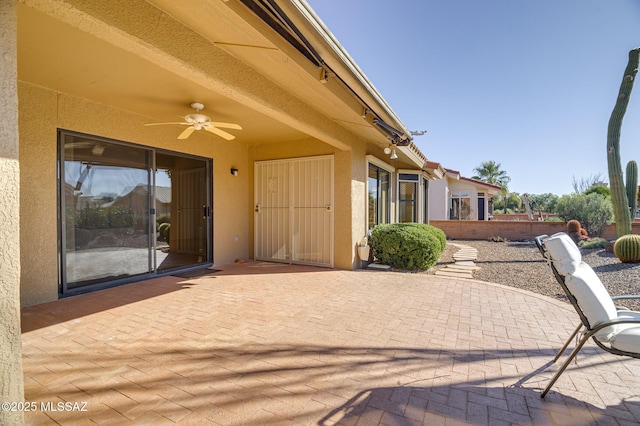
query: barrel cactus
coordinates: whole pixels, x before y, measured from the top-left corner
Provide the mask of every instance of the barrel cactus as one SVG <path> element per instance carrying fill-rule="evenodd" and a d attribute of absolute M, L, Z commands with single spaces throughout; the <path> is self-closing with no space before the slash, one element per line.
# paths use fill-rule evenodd
<path fill-rule="evenodd" d="M 637 204 L 638 180 L 638 167 L 636 161 L 632 160 L 627 163 L 625 176 L 626 180 L 626 189 L 630 212 L 630 218 L 632 222 L 636 216 Z"/>
<path fill-rule="evenodd" d="M 619 260 L 624 263 L 640 263 L 640 235 L 636 234 L 627 234 L 617 239 L 614 245 L 614 253 Z"/>

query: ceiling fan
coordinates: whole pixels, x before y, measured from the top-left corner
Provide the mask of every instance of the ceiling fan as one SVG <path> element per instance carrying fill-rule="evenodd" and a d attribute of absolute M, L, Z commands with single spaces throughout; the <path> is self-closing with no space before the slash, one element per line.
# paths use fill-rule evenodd
<path fill-rule="evenodd" d="M 204 109 L 204 104 L 197 102 L 195 102 L 190 105 L 197 112 L 195 113 L 184 116 L 184 122 L 151 123 L 145 126 L 175 124 L 189 126 L 176 138 L 181 140 L 186 139 L 196 130 L 205 130 L 223 138 L 227 140 L 231 140 L 235 139 L 235 136 L 221 129 L 223 128 L 227 129 L 242 130 L 241 126 L 234 123 L 212 122 L 209 116 L 200 113 L 200 111 Z"/>

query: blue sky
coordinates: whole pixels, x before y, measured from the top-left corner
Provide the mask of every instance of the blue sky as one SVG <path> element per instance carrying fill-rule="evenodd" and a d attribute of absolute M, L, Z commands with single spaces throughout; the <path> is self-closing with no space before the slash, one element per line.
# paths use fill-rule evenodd
<path fill-rule="evenodd" d="M 498 162 L 511 178 L 510 191 L 537 194 L 550 192 L 559 195 L 572 193 L 572 181 L 599 175 L 608 181 L 606 149 L 607 126 L 627 62 L 629 50 L 640 46 L 640 0 L 546 0 L 532 1 L 510 0 L 306 0 L 410 130 L 428 130 L 424 136 L 415 137 L 414 141 L 428 158 L 469 177 L 481 162 L 491 160 Z M 640 162 L 640 84 L 636 83 L 622 127 L 621 152 L 623 170 L 629 160 Z"/>

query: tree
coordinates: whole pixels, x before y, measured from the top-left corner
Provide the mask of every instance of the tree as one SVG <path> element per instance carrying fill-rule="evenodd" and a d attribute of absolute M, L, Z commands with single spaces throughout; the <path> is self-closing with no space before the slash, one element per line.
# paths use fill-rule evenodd
<path fill-rule="evenodd" d="M 556 210 L 556 206 L 560 197 L 551 193 L 545 193 L 543 194 L 527 194 L 530 201 L 532 210 L 537 211 L 540 213 L 554 213 Z"/>
<path fill-rule="evenodd" d="M 572 178 L 572 186 L 575 194 L 580 194 L 585 193 L 586 191 L 595 186 L 606 186 L 606 182 L 600 173 L 598 173 L 589 176 L 577 179 L 574 175 Z"/>
<path fill-rule="evenodd" d="M 483 162 L 473 170 L 476 175 L 472 176 L 473 179 L 499 186 L 502 188 L 502 195 L 504 200 L 508 199 L 507 195 L 508 193 L 508 183 L 510 182 L 510 178 L 504 170 L 501 170 L 501 165 L 492 160 Z M 504 212 L 507 213 L 507 209 L 508 201 L 504 205 Z"/>
<path fill-rule="evenodd" d="M 472 177 L 473 179 L 503 187 L 507 186 L 510 181 L 510 177 L 508 176 L 506 172 L 500 169 L 501 165 L 492 160 L 483 162 L 477 167 L 473 171 L 477 174 Z"/>
<path fill-rule="evenodd" d="M 558 216 L 565 222 L 574 219 L 579 221 L 583 228 L 587 230 L 590 236 L 600 236 L 604 230 L 605 226 L 612 222 L 613 214 L 611 199 L 597 193 L 589 194 L 577 194 L 565 195 L 558 201 L 557 208 Z"/>
<path fill-rule="evenodd" d="M 587 195 L 591 193 L 597 193 L 606 197 L 610 198 L 611 194 L 611 192 L 609 188 L 605 186 L 599 185 L 595 185 L 585 191 L 584 194 Z"/>

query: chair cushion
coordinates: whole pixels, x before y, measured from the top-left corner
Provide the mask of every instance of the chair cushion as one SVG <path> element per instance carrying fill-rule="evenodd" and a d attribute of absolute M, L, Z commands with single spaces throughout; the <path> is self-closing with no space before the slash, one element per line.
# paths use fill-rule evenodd
<path fill-rule="evenodd" d="M 575 269 L 575 272 L 565 275 L 565 283 L 568 289 L 575 297 L 580 308 L 588 320 L 592 328 L 600 323 L 614 319 L 618 317 L 618 313 L 611 297 L 599 278 L 589 265 L 582 261 Z M 617 331 L 616 325 L 599 331 L 595 335 L 599 340 L 607 342 L 613 333 Z"/>
<path fill-rule="evenodd" d="M 629 352 L 640 353 L 640 325 L 621 324 L 621 325 L 616 326 L 617 329 L 614 335 L 611 336 L 609 343 L 613 348 Z M 640 312 L 634 311 L 619 311 L 619 318 L 631 318 L 640 320 Z"/>
<path fill-rule="evenodd" d="M 573 273 L 580 264 L 582 260 L 580 249 L 566 233 L 557 233 L 544 240 L 544 245 L 548 252 L 555 267 L 560 274 L 564 276 Z"/>

